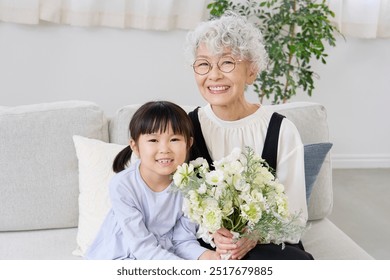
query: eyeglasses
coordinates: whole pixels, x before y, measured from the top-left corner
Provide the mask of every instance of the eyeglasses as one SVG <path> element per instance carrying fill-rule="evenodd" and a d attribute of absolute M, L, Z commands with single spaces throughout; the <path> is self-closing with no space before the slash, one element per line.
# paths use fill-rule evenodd
<path fill-rule="evenodd" d="M 235 68 L 236 64 L 242 61 L 243 60 L 235 60 L 233 57 L 229 56 L 224 56 L 219 59 L 217 66 L 218 68 L 221 72 L 228 73 L 232 72 Z M 208 73 L 212 70 L 213 66 L 214 65 L 207 60 L 205 59 L 196 59 L 192 66 L 194 71 L 194 72 L 200 75 L 204 75 Z"/>

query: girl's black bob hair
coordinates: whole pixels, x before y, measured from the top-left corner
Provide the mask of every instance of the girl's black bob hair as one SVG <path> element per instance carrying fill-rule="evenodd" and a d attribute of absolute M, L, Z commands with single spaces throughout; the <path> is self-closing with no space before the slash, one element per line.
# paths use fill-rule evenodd
<path fill-rule="evenodd" d="M 183 135 L 186 140 L 188 151 L 191 144 L 191 139 L 193 136 L 193 128 L 191 120 L 185 111 L 177 104 L 167 101 L 151 101 L 142 105 L 134 114 L 129 123 L 129 128 L 130 138 L 137 142 L 140 136 L 144 134 L 161 133 L 166 131 L 170 126 L 175 134 Z M 113 170 L 117 173 L 125 169 L 131 159 L 132 151 L 128 144 L 115 158 L 113 164 Z"/>

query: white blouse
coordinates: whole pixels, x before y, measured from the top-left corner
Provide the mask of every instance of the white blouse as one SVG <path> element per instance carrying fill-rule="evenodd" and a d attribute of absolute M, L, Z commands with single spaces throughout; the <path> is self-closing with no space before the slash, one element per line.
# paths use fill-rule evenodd
<path fill-rule="evenodd" d="M 261 105 L 255 113 L 237 121 L 224 121 L 217 117 L 209 104 L 199 109 L 198 114 L 201 127 L 210 156 L 214 160 L 218 160 L 230 154 L 234 147 L 238 147 L 242 149 L 246 146 L 251 146 L 260 156 L 262 152 L 270 119 L 273 113 Z M 279 181 L 284 185 L 286 193 L 289 199 L 289 204 L 290 212 L 295 213 L 302 212 L 302 218 L 306 223 L 308 215 L 307 211 L 304 166 L 304 148 L 298 131 L 294 124 L 289 120 L 285 118 L 282 123 L 280 130 L 278 151 L 277 158 L 277 170 L 276 175 Z"/>

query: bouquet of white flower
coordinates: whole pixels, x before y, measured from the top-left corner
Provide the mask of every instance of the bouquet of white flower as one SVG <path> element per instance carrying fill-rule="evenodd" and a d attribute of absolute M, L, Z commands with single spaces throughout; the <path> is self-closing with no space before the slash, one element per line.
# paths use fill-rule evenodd
<path fill-rule="evenodd" d="M 210 171 L 209 165 L 205 159 L 199 158 L 189 163 L 185 163 L 179 166 L 173 176 L 174 184 L 184 194 L 183 213 L 199 225 L 198 238 L 200 237 L 206 242 L 214 246 L 211 235 L 222 227 L 231 231 L 237 239 L 243 236 L 254 238 L 262 243 L 272 243 L 284 245 L 284 241 L 288 239 L 299 239 L 306 227 L 299 218 L 299 214 L 292 215 L 288 209 L 288 199 L 284 192 L 284 186 L 275 178 L 266 162 L 249 147 L 243 152 L 239 148 L 234 149 L 230 155 L 218 161 L 213 162 L 215 169 Z"/>

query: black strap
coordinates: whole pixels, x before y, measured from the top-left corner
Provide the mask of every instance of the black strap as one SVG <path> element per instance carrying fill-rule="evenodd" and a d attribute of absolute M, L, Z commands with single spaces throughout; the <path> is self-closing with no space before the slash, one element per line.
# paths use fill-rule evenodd
<path fill-rule="evenodd" d="M 271 117 L 268 128 L 262 154 L 262 157 L 268 164 L 273 170 L 274 173 L 276 173 L 277 158 L 278 144 L 279 135 L 281 123 L 283 119 L 286 117 L 276 112 L 275 111 Z"/>
<path fill-rule="evenodd" d="M 274 112 L 271 117 L 267 132 L 262 154 L 262 158 L 265 159 L 274 172 L 276 172 L 277 155 L 278 147 L 278 142 L 281 123 L 285 116 L 278 113 Z M 199 107 L 189 113 L 189 117 L 191 118 L 194 128 L 194 143 L 190 151 L 190 155 L 189 160 L 193 160 L 198 157 L 202 157 L 206 159 L 209 163 L 210 169 L 213 169 L 212 164 L 213 163 L 203 136 L 198 116 L 198 111 Z"/>
<path fill-rule="evenodd" d="M 189 160 L 193 160 L 197 158 L 198 157 L 202 157 L 206 159 L 209 164 L 211 170 L 212 169 L 213 169 L 212 163 L 213 163 L 206 144 L 204 138 L 201 128 L 198 116 L 198 111 L 199 107 L 196 108 L 196 109 L 192 111 L 188 114 L 192 121 L 194 129 L 194 142 L 192 147 L 191 147 Z"/>

